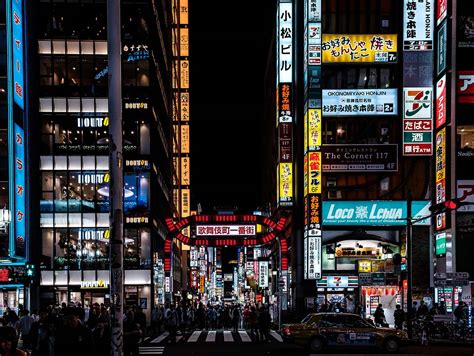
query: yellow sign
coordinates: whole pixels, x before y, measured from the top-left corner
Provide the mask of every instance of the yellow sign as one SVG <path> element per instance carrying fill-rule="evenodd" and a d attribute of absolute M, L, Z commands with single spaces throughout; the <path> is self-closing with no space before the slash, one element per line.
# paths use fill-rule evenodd
<path fill-rule="evenodd" d="M 308 152 L 309 157 L 308 162 L 308 194 L 321 194 L 321 152 Z"/>
<path fill-rule="evenodd" d="M 446 128 L 442 128 L 436 135 L 436 183 L 439 183 L 446 178 Z"/>
<path fill-rule="evenodd" d="M 189 125 L 183 125 L 185 124 L 181 125 L 181 153 L 189 153 L 190 151 L 190 134 Z"/>
<path fill-rule="evenodd" d="M 279 163 L 278 167 L 279 177 L 278 182 L 279 180 L 279 201 L 280 205 L 285 206 L 291 206 L 292 204 L 293 190 L 293 186 L 292 188 L 293 182 L 292 163 Z"/>
<path fill-rule="evenodd" d="M 366 62 L 370 63 L 374 62 L 379 63 L 392 63 L 397 61 L 397 34 L 323 34 L 322 45 L 323 59 L 323 63 L 329 63 L 336 62 L 343 63 Z"/>
<path fill-rule="evenodd" d="M 187 60 L 181 60 L 180 63 L 180 88 L 183 89 L 189 89 L 189 61 Z"/>
<path fill-rule="evenodd" d="M 181 157 L 181 185 L 189 186 L 190 184 L 190 158 L 188 157 Z"/>
<path fill-rule="evenodd" d="M 370 260 L 359 260 L 358 263 L 358 272 L 365 272 L 363 273 L 371 272 L 372 261 Z"/>
<path fill-rule="evenodd" d="M 180 99 L 181 109 L 181 121 L 189 121 L 190 117 L 189 118 L 190 113 L 189 100 L 190 102 L 189 93 L 181 93 L 180 95 L 181 101 Z"/>
<path fill-rule="evenodd" d="M 305 137 L 307 141 L 307 146 L 304 147 L 309 151 L 313 151 L 318 149 L 321 145 L 321 134 L 322 130 L 321 119 L 321 109 L 309 109 L 307 117 L 308 120 L 307 125 L 308 134 L 307 138 Z"/>
<path fill-rule="evenodd" d="M 187 28 L 180 28 L 180 52 L 180 56 L 185 57 L 189 56 L 189 29 Z"/>
<path fill-rule="evenodd" d="M 184 217 L 190 216 L 190 210 L 191 212 L 190 205 L 190 189 L 182 189 L 181 192 L 181 216 Z"/>
<path fill-rule="evenodd" d="M 181 25 L 189 24 L 188 23 L 188 0 L 180 0 L 179 3 L 180 24 Z"/>

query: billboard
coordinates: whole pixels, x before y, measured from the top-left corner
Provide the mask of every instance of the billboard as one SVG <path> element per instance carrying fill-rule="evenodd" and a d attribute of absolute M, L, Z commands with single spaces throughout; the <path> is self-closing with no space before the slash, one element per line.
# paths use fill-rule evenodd
<path fill-rule="evenodd" d="M 308 155 L 308 194 L 321 194 L 321 152 L 310 152 L 306 155 Z"/>
<path fill-rule="evenodd" d="M 446 116 L 447 112 L 446 103 L 447 100 L 446 95 L 446 74 L 437 81 L 436 92 L 436 129 L 437 129 L 446 123 Z"/>
<path fill-rule="evenodd" d="M 305 134 L 305 147 L 304 152 L 319 150 L 321 145 L 322 122 L 321 117 L 321 109 L 308 109 L 305 118 L 305 123 L 306 127 Z"/>
<path fill-rule="evenodd" d="M 474 211 L 474 185 L 474 180 L 457 180 L 457 196 L 461 202 L 465 202 L 472 203 L 473 205 L 468 205 L 462 206 L 457 209 L 458 212 L 470 212 Z"/>
<path fill-rule="evenodd" d="M 404 88 L 404 102 L 403 125 L 403 155 L 410 156 L 424 156 L 433 154 L 432 133 L 432 87 L 426 87 L 422 88 Z"/>
<path fill-rule="evenodd" d="M 323 63 L 393 63 L 397 61 L 397 34 L 322 34 L 322 41 Z"/>
<path fill-rule="evenodd" d="M 322 210 L 321 202 L 321 198 L 320 194 L 309 194 L 304 197 L 304 224 L 306 230 L 310 229 L 314 229 L 321 230 L 321 208 Z"/>
<path fill-rule="evenodd" d="M 279 109 L 278 118 L 278 123 L 292 123 L 292 83 L 281 83 L 279 85 L 279 89 L 278 96 L 279 100 L 278 111 Z"/>
<path fill-rule="evenodd" d="M 446 128 L 444 127 L 436 133 L 436 140 L 435 169 L 435 200 L 436 204 L 446 201 L 446 189 L 447 185 L 446 178 L 447 180 L 446 171 L 446 137 Z M 446 213 L 442 213 L 435 216 L 435 228 L 437 231 L 446 229 Z"/>
<path fill-rule="evenodd" d="M 323 225 L 329 225 L 350 226 L 355 225 L 378 226 L 406 226 L 407 222 L 407 201 L 402 200 L 398 201 L 381 200 L 377 201 L 324 201 L 322 205 Z M 428 201 L 414 201 L 412 204 L 412 217 L 415 219 L 430 215 Z M 424 220 L 417 223 L 420 225 L 430 225 L 429 220 Z"/>
<path fill-rule="evenodd" d="M 14 128 L 15 141 L 14 146 L 14 162 L 15 166 L 14 175 L 14 188 L 15 186 L 14 195 L 14 208 L 12 208 L 14 220 L 14 231 L 15 235 L 14 242 L 14 248 L 16 256 L 26 257 L 26 250 L 25 246 L 26 234 L 26 223 L 27 219 L 26 212 L 26 195 L 25 186 L 26 180 L 25 175 L 25 148 L 24 146 L 25 142 L 24 131 L 20 126 L 15 123 Z"/>
<path fill-rule="evenodd" d="M 13 65 L 13 93 L 14 101 L 23 111 L 24 107 L 24 38 L 23 31 L 24 33 L 23 23 L 24 25 L 23 16 L 23 0 L 15 0 L 11 2 L 12 6 L 11 11 L 11 28 L 13 39 L 12 43 Z"/>
<path fill-rule="evenodd" d="M 433 80 L 433 51 L 403 51 L 403 83 L 405 87 L 428 87 L 432 86 Z"/>
<path fill-rule="evenodd" d="M 197 225 L 196 230 L 196 236 L 256 236 L 256 230 L 255 225 Z"/>
<path fill-rule="evenodd" d="M 440 233 L 437 233 L 435 236 L 435 253 L 437 257 L 440 257 L 446 255 L 447 250 L 446 243 L 446 233 L 444 232 Z"/>
<path fill-rule="evenodd" d="M 458 103 L 474 103 L 474 71 L 469 71 L 463 70 L 458 71 L 457 89 L 458 99 Z"/>
<path fill-rule="evenodd" d="M 433 50 L 434 18 L 434 2 L 431 0 L 404 0 L 404 10 L 403 28 L 404 32 L 403 37 L 403 50 Z"/>
<path fill-rule="evenodd" d="M 447 21 L 445 21 L 438 31 L 437 36 L 438 45 L 437 48 L 437 58 L 438 56 L 437 65 L 437 74 L 439 75 L 444 71 L 446 70 L 447 62 Z"/>
<path fill-rule="evenodd" d="M 322 271 L 321 254 L 322 243 L 321 238 L 321 233 L 319 230 L 319 234 L 315 231 L 310 230 L 304 233 L 304 271 L 305 279 L 315 280 L 321 278 Z"/>
<path fill-rule="evenodd" d="M 278 201 L 280 206 L 288 206 L 286 207 L 292 206 L 293 194 L 293 167 L 291 162 L 287 163 L 283 162 L 278 164 L 278 175 L 277 179 L 278 185 Z"/>
<path fill-rule="evenodd" d="M 293 31 L 292 20 L 293 16 L 292 11 L 292 3 L 285 3 L 281 2 L 279 5 L 279 32 L 278 30 L 279 39 L 277 44 L 279 53 L 279 64 L 278 62 L 279 70 L 279 83 L 291 83 L 293 78 L 292 74 L 293 72 L 292 64 L 293 52 L 292 45 L 293 47 Z"/>
<path fill-rule="evenodd" d="M 398 171 L 398 144 L 350 145 L 335 145 L 329 144 L 322 146 L 323 162 L 323 170 L 329 172 L 393 172 Z"/>
<path fill-rule="evenodd" d="M 354 90 L 348 89 L 330 89 L 328 90 L 323 90 L 323 112 L 324 116 L 363 116 L 386 115 L 398 115 L 397 104 L 397 89 L 358 89 Z"/>

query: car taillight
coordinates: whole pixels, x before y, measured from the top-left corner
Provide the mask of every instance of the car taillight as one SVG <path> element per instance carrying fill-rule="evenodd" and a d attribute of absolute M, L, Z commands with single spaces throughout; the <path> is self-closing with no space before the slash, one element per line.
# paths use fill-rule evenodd
<path fill-rule="evenodd" d="M 289 336 L 291 333 L 290 328 L 288 327 L 284 327 L 282 331 L 283 333 L 284 334 Z"/>

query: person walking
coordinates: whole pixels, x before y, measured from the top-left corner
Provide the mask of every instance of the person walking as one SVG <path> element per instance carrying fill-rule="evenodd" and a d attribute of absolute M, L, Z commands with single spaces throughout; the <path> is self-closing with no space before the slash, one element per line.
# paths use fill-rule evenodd
<path fill-rule="evenodd" d="M 27 309 L 23 309 L 20 314 L 21 316 L 17 323 L 16 328 L 18 335 L 21 335 L 21 338 L 23 342 L 23 347 L 27 349 L 31 349 L 30 339 L 30 335 L 29 337 L 31 327 L 34 322 L 34 319 L 29 315 L 29 311 Z"/>
<path fill-rule="evenodd" d="M 394 314 L 395 328 L 398 330 L 403 330 L 403 325 L 405 318 L 405 314 L 403 310 L 399 304 L 396 305 L 396 311 L 395 309 Z"/>
<path fill-rule="evenodd" d="M 257 343 L 259 341 L 258 324 L 258 313 L 254 305 L 253 307 L 252 305 L 249 318 L 250 332 L 253 336 L 254 334 L 254 339 Z"/>
<path fill-rule="evenodd" d="M 382 304 L 378 304 L 378 306 L 375 311 L 374 314 L 374 321 L 376 325 L 377 326 L 388 327 L 388 324 L 384 321 L 386 320 L 385 318 L 384 309 L 382 308 Z"/>
<path fill-rule="evenodd" d="M 89 355 L 95 353 L 95 346 L 92 334 L 90 329 L 83 325 L 80 318 L 82 314 L 80 308 L 70 307 L 64 311 L 64 324 L 59 327 L 56 331 L 54 353 L 55 356 L 65 355 Z"/>
<path fill-rule="evenodd" d="M 161 332 L 161 327 L 163 319 L 163 312 L 160 306 L 155 306 L 155 307 L 152 312 L 151 319 L 151 324 L 153 335 L 159 335 Z"/>
<path fill-rule="evenodd" d="M 166 320 L 166 325 L 170 335 L 170 343 L 175 345 L 176 341 L 176 334 L 179 321 L 177 312 L 174 304 L 171 304 L 170 308 L 167 313 L 165 320 Z"/>
<path fill-rule="evenodd" d="M 265 342 L 270 342 L 269 332 L 271 320 L 269 312 L 267 307 L 263 305 L 260 309 L 258 321 L 259 328 L 260 334 L 260 341 Z"/>
<path fill-rule="evenodd" d="M 0 327 L 0 355 L 5 356 L 28 356 L 27 352 L 24 351 L 17 348 L 17 343 L 18 341 L 16 332 L 14 328 L 8 326 Z"/>
<path fill-rule="evenodd" d="M 234 330 L 235 333 L 239 332 L 238 331 L 240 320 L 240 310 L 238 305 L 236 305 L 235 307 L 234 305 L 232 316 L 232 322 Z"/>
<path fill-rule="evenodd" d="M 142 335 L 142 330 L 141 332 L 140 324 L 136 321 L 135 316 L 133 310 L 128 310 L 126 314 L 126 318 L 123 323 L 123 335 L 124 343 L 123 350 L 125 356 L 139 356 L 139 342 Z"/>

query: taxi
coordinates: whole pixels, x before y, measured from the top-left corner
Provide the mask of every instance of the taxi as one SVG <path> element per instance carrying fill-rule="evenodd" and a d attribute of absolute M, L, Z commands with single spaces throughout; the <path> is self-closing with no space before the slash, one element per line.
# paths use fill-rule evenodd
<path fill-rule="evenodd" d="M 408 339 L 406 332 L 388 328 L 377 327 L 362 318 L 358 315 L 347 313 L 313 313 L 307 315 L 300 323 L 294 324 L 284 324 L 282 327 L 282 333 L 283 339 L 287 342 L 292 342 L 309 346 L 313 352 L 319 352 L 328 347 L 375 347 L 380 348 L 389 353 L 394 353 L 398 351 L 401 345 L 405 344 Z"/>

